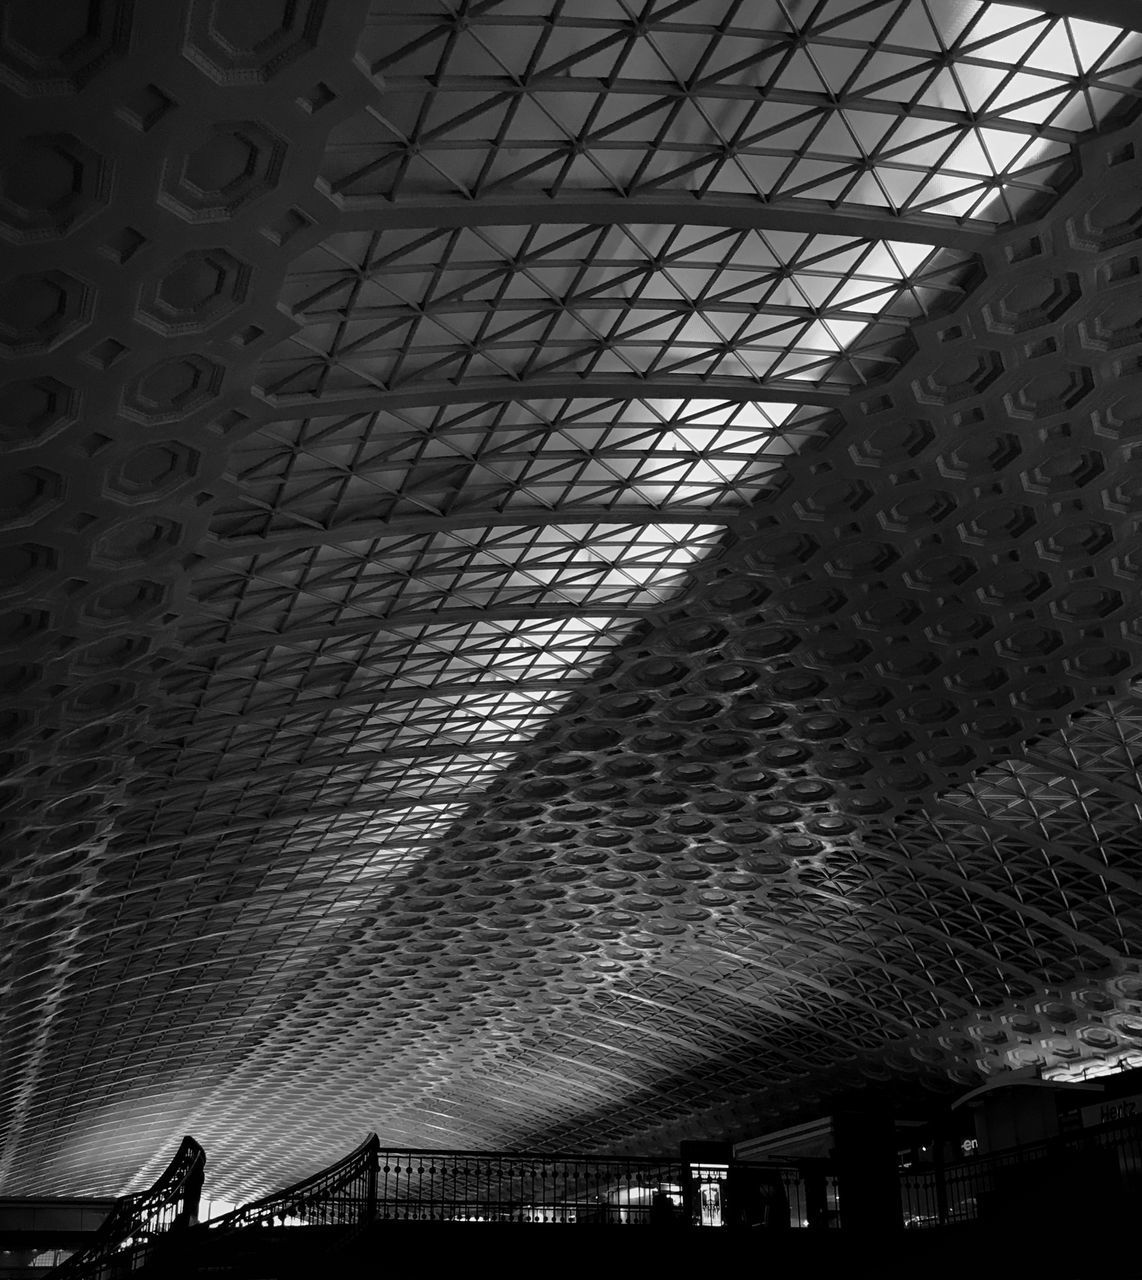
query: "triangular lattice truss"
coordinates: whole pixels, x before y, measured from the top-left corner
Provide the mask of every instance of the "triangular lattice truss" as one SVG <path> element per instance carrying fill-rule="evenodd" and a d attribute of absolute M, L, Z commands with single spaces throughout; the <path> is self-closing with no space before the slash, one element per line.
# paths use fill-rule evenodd
<path fill-rule="evenodd" d="M 368 1126 L 408 1146 L 652 1149 L 823 1109 L 839 1090 L 949 1088 L 1032 1062 L 1051 1072 L 1101 1070 L 1142 1050 L 1138 875 L 1138 435 L 1141 410 L 1142 137 L 1132 123 L 1142 80 L 1142 35 L 1077 2 L 1039 10 L 973 0 L 403 0 L 44 6 L 28 1 L 0 14 L 0 78 L 11 134 L 0 180 L 0 233 L 17 252 L 0 298 L 1 424 L 14 461 L 0 485 L 6 756 L 0 1190 L 121 1193 L 153 1182 L 159 1152 L 189 1128 L 211 1152 L 212 1197 L 250 1198 L 326 1163 Z"/>

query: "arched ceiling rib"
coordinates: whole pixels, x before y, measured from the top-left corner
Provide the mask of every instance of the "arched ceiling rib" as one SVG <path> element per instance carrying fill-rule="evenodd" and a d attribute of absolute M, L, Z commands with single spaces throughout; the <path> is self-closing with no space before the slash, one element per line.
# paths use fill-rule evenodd
<path fill-rule="evenodd" d="M 475 398 L 488 403 L 516 402 L 523 396 L 549 398 L 595 396 L 625 400 L 638 397 L 723 399 L 734 402 L 750 402 L 761 398 L 774 403 L 832 406 L 843 400 L 848 389 L 732 378 L 713 375 L 690 376 L 674 373 L 663 376 L 590 374 L 585 372 L 563 377 L 530 376 L 526 383 L 504 377 L 466 379 L 463 387 L 451 381 L 414 383 L 398 390 L 377 387 L 367 393 L 346 392 L 319 400 L 309 393 L 265 397 L 275 410 L 290 409 L 312 412 L 320 406 L 339 414 L 372 413 L 381 404 L 386 410 L 470 404 Z M 316 372 L 316 365 L 301 357 L 295 367 Z"/>
<path fill-rule="evenodd" d="M 86 6 L 25 5 L 0 33 L 4 103 L 26 139 L 0 180 L 0 229 L 23 259 L 0 304 L 5 428 L 21 477 L 1 498 L 11 748 L 3 890 L 16 927 L 0 965 L 9 1045 L 0 1067 L 2 1189 L 120 1192 L 147 1181 L 161 1129 L 204 1139 L 223 1195 L 257 1194 L 324 1163 L 368 1125 L 413 1144 L 643 1147 L 770 1122 L 893 1074 L 900 1090 L 965 1086 L 1015 1065 L 1113 1061 L 1142 1037 L 1138 859 L 1137 547 L 1138 131 L 1142 41 L 1076 3 L 1027 8 L 968 0 L 432 0 L 242 5 L 242 22 L 205 0 L 153 7 L 94 0 Z"/>
<path fill-rule="evenodd" d="M 681 196 L 592 192 L 588 194 L 566 193 L 533 199 L 482 197 L 444 205 L 436 198 L 419 203 L 364 201 L 344 206 L 334 222 L 340 232 L 383 232 L 422 229 L 428 224 L 437 229 L 580 224 L 600 227 L 615 224 L 652 224 L 725 228 L 743 231 L 803 232 L 808 209 L 763 203 L 751 195 L 716 192 L 697 197 L 692 192 Z M 903 243 L 917 243 L 969 252 L 984 245 L 994 232 L 994 224 L 931 214 L 905 215 L 879 210 L 839 209 L 822 201 L 811 205 L 812 226 L 820 233 L 851 239 L 874 239 L 886 236 Z"/>

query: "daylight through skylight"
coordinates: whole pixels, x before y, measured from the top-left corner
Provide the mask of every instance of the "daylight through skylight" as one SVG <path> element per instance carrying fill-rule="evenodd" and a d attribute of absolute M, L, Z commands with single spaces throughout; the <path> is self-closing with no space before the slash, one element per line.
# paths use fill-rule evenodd
<path fill-rule="evenodd" d="M 294 261 L 282 296 L 296 328 L 263 359 L 257 379 L 266 398 L 288 412 L 237 446 L 235 498 L 220 507 L 203 599 L 229 640 L 249 640 L 197 695 L 201 732 L 232 732 L 228 716 L 256 714 L 275 726 L 320 705 L 327 732 L 378 762 L 326 785 L 369 804 L 405 799 L 416 807 L 360 828 L 357 839 L 389 849 L 421 849 L 545 722 L 631 628 L 684 585 L 688 568 L 714 550 L 734 509 L 774 482 L 786 457 L 829 428 L 828 408 L 807 405 L 890 376 L 907 350 L 911 325 L 956 304 L 972 270 L 973 251 L 936 233 L 950 223 L 985 231 L 1034 209 L 1073 164 L 1077 141 L 1136 99 L 1141 38 L 1090 21 L 975 0 L 700 1 L 656 6 L 567 0 L 552 24 L 547 0 L 519 0 L 464 9 L 409 1 L 376 7 L 364 48 L 380 91 L 374 105 L 333 130 L 323 180 L 345 211 L 344 228 Z M 806 226 L 744 225 L 738 210 L 803 208 Z M 686 217 L 703 203 L 727 210 L 726 225 Z M 814 209 L 864 218 L 814 230 Z M 545 202 L 530 219 L 507 216 L 529 198 Z M 446 217 L 451 201 L 463 202 L 465 226 Z"/>

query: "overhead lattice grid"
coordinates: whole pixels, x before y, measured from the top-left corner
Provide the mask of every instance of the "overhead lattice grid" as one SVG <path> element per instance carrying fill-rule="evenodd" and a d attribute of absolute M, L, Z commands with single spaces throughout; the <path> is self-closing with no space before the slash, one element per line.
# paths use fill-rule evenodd
<path fill-rule="evenodd" d="M 408 2 L 373 5 L 356 66 L 319 48 L 250 72 L 204 93 L 189 90 L 200 56 L 155 99 L 156 63 L 133 45 L 108 62 L 140 91 L 107 127 L 161 140 L 93 159 L 84 121 L 67 200 L 103 199 L 90 180 L 113 164 L 121 200 L 95 218 L 89 257 L 51 197 L 33 235 L 1 208 L 2 231 L 45 255 L 61 308 L 25 344 L 52 353 L 52 379 L 12 403 L 57 413 L 30 485 L 62 511 L 36 529 L 26 603 L 36 657 L 4 677 L 35 714 L 17 745 L 16 825 L 35 845 L 4 886 L 21 927 L 3 968 L 14 994 L 0 1081 L 0 1177 L 98 1191 L 142 1172 L 163 1124 L 203 1134 L 236 1196 L 314 1168 L 383 1096 L 385 1133 L 415 1145 L 672 1146 L 684 1121 L 707 1134 L 733 1127 L 707 1110 L 749 1105 L 750 1125 L 814 1102 L 814 1079 L 844 1086 L 927 1070 L 964 1086 L 1009 1065 L 1120 1053 L 1142 1034 L 1125 980 L 1104 978 L 1089 1001 L 1067 976 L 1140 954 L 1134 700 L 1066 727 L 1066 712 L 1113 687 L 1136 639 L 1125 615 L 1135 313 L 1135 134 L 1077 148 L 1137 104 L 1138 36 L 1021 7 L 948 0 L 793 3 Z M 986 1011 L 1037 1000 L 1045 979 L 1078 1020 L 1073 1034 L 983 1029 Z M 96 344 L 73 283 L 101 280 L 114 249 L 124 305 L 100 291 L 98 320 L 123 338 Z M 189 208 L 186 173 L 221 182 L 218 207 Z M 961 789 L 945 779 L 1009 754 Z M 1044 213 L 1033 234 L 1004 224 Z"/>
<path fill-rule="evenodd" d="M 455 2 L 434 11 L 420 4 L 374 6 L 362 51 L 386 94 L 376 107 L 336 129 L 323 177 L 342 197 L 416 201 L 449 196 L 469 200 L 530 191 L 562 197 L 600 191 L 626 197 L 672 192 L 886 209 L 892 212 L 1007 222 L 1048 193 L 1075 137 L 1136 96 L 1139 44 L 1135 36 L 1078 18 L 1051 17 L 1014 5 L 938 0 L 885 0 L 856 6 L 849 0 L 692 0 L 658 5 L 570 3 L 558 6 L 558 23 L 549 0 L 486 5 Z"/>
<path fill-rule="evenodd" d="M 327 530 L 331 537 L 348 537 L 354 527 L 406 518 L 523 511 L 539 514 L 582 505 L 601 511 L 715 509 L 738 506 L 771 484 L 787 454 L 827 439 L 830 415 L 777 402 L 660 397 L 640 399 L 522 398 L 495 404 L 422 407 L 354 415 L 275 420 L 239 444 L 234 454 L 234 494 L 223 502 L 212 526 L 219 543 L 213 554 L 256 543 L 241 540 L 295 532 L 300 542 Z"/>
<path fill-rule="evenodd" d="M 213 564 L 199 581 L 205 612 L 220 603 L 232 637 L 243 638 L 243 618 L 256 617 L 260 647 L 217 651 L 170 686 L 166 726 L 183 725 L 195 734 L 200 751 L 213 751 L 211 769 L 219 776 L 202 821 L 214 827 L 223 811 L 237 818 L 297 813 L 304 804 L 380 806 L 389 797 L 433 796 L 433 777 L 454 794 L 487 782 L 502 763 L 502 752 L 466 762 L 460 770 L 425 763 L 415 751 L 454 743 L 461 760 L 465 746 L 521 745 L 565 699 L 568 681 L 585 679 L 631 624 L 623 615 L 593 614 L 594 607 L 642 610 L 676 592 L 687 566 L 718 542 L 720 528 L 687 521 L 677 526 L 549 523 L 451 531 L 403 539 L 377 538 L 363 544 L 332 544 Z M 385 769 L 365 768 L 356 783 L 325 757 L 309 777 L 263 772 L 277 738 L 289 749 L 299 738 L 316 739 L 347 753 L 367 751 L 389 758 Z M 139 788 L 164 800 L 162 824 L 135 829 L 137 839 L 175 832 L 182 821 L 193 832 L 201 793 L 159 784 Z M 246 772 L 228 730 L 250 719 L 259 722 L 257 758 Z M 293 629 L 355 620 L 366 625 L 364 632 L 301 642 L 292 640 Z M 566 611 L 561 618 L 527 616 L 536 603 Z M 392 819 L 389 843 L 408 844 L 409 831 Z M 516 611 L 516 617 L 481 619 L 496 608 Z M 275 624 L 269 605 L 276 600 L 286 611 Z M 468 610 L 468 620 L 448 623 L 449 614 Z M 401 627 L 404 614 L 422 619 Z M 277 644 L 270 643 L 267 626 L 277 631 Z M 403 785 L 407 770 L 419 781 Z"/>
<path fill-rule="evenodd" d="M 203 613 L 239 624 L 247 613 L 257 613 L 260 628 L 283 630 L 288 627 L 392 617 L 398 613 L 440 609 L 445 603 L 484 609 L 550 604 L 579 606 L 588 614 L 593 605 L 625 605 L 666 598 L 678 589 L 684 569 L 721 536 L 721 528 L 690 520 L 650 524 L 615 521 L 560 522 L 557 518 L 542 525 L 502 524 L 373 538 L 274 551 L 236 562 L 218 561 L 204 568 L 197 589 Z"/>
<path fill-rule="evenodd" d="M 333 237 L 295 262 L 284 293 L 299 330 L 263 360 L 261 382 L 270 397 L 330 397 L 464 379 L 526 380 L 562 376 L 678 374 L 803 382 L 839 387 L 859 385 L 893 370 L 911 320 L 955 304 L 968 262 L 950 249 L 932 258 L 931 246 L 847 236 L 653 225 L 542 226 L 346 233 Z"/>

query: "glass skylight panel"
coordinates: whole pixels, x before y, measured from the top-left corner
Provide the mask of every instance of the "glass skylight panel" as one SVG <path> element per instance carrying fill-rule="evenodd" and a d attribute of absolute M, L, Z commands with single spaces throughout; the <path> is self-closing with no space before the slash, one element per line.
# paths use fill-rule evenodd
<path fill-rule="evenodd" d="M 718 542 L 722 527 L 690 520 L 657 524 L 595 523 L 462 529 L 398 539 L 374 539 L 359 546 L 323 546 L 215 566 L 199 587 L 202 608 L 239 620 L 256 608 L 262 625 L 272 618 L 280 627 L 337 620 L 393 617 L 400 608 L 436 608 L 453 599 L 477 606 L 530 602 L 643 604 L 675 591 L 686 568 Z"/>
<path fill-rule="evenodd" d="M 597 507 L 738 505 L 767 484 L 782 458 L 827 428 L 824 411 L 815 414 L 772 400 L 576 399 L 449 407 L 421 422 L 414 411 L 316 417 L 287 423 L 271 423 L 239 446 L 235 477 L 238 493 L 217 516 L 213 527 L 222 552 L 230 539 L 320 528 L 346 537 L 384 517 L 446 514 L 468 510 L 527 508 L 552 509 L 585 502 Z M 451 487 L 440 497 L 417 482 L 429 464 L 447 475 Z M 874 304 L 858 295 L 850 312 L 855 316 Z M 283 491 L 279 475 L 293 477 L 291 491 Z M 864 282 L 855 285 L 857 295 L 868 294 Z"/>
<path fill-rule="evenodd" d="M 355 555 L 341 547 L 321 547 L 291 556 L 295 563 L 304 560 L 304 588 L 296 604 L 303 609 L 308 596 L 327 603 L 340 617 L 349 614 L 393 618 L 399 609 L 439 607 L 451 599 L 482 607 L 510 603 L 556 602 L 589 605 L 592 600 L 614 604 L 640 604 L 663 598 L 678 587 L 685 569 L 717 542 L 722 528 L 697 522 L 629 525 L 591 522 L 586 524 L 460 529 L 398 540 L 375 539 Z M 259 558 L 248 571 L 249 594 L 272 604 L 273 584 L 263 587 L 262 575 L 283 572 L 279 559 Z"/>
<path fill-rule="evenodd" d="M 511 753 L 490 752 L 478 755 L 468 755 L 458 752 L 451 756 L 423 759 L 412 757 L 394 761 L 386 767 L 380 764 L 370 772 L 368 783 L 382 794 L 424 795 L 429 797 L 443 788 L 478 791 L 500 773 L 514 757 Z"/>
<path fill-rule="evenodd" d="M 681 225 L 682 220 L 434 228 L 430 208 L 501 199 L 675 201 L 883 211 L 920 227 L 955 220 L 1001 225 L 1050 194 L 1082 137 L 1138 98 L 1142 39 L 1097 23 L 984 0 L 824 0 L 817 4 L 708 0 L 634 7 L 619 0 L 565 0 L 553 25 L 551 0 L 466 7 L 463 27 L 451 21 L 456 4 L 405 0 L 376 7 L 361 52 L 381 87 L 371 108 L 334 128 L 323 177 L 348 211 L 426 206 L 423 226 L 342 232 L 295 260 L 282 297 L 299 327 L 264 359 L 257 381 L 269 396 L 321 412 L 268 424 L 237 447 L 236 493 L 214 521 L 217 559 L 200 574 L 203 609 L 233 636 L 320 635 L 317 645 L 210 671 L 177 695 L 221 724 L 241 711 L 260 714 L 265 742 L 311 737 L 387 759 L 304 792 L 316 802 L 478 791 L 568 696 L 543 684 L 585 678 L 632 623 L 607 609 L 651 608 L 679 590 L 689 565 L 719 544 L 726 509 L 753 497 L 824 420 L 765 396 L 769 384 L 857 387 L 892 372 L 911 323 L 955 303 L 970 255 L 909 240 Z M 585 392 L 595 376 L 728 380 L 757 391 L 754 401 L 682 398 L 542 399 L 534 379 L 579 379 Z M 474 403 L 336 415 L 338 397 L 366 403 L 392 390 L 471 388 Z M 570 608 L 575 617 L 401 628 L 403 614 Z M 379 844 L 415 849 L 428 815 L 377 816 Z M 520 392 L 516 402 L 478 404 L 480 380 Z M 357 628 L 367 641 L 340 651 L 329 637 Z M 1020 805 L 993 788 L 985 803 Z M 418 758 L 443 744 L 457 755 Z"/>
<path fill-rule="evenodd" d="M 369 730 L 388 747 L 435 743 L 454 743 L 459 746 L 486 741 L 517 745 L 531 737 L 568 695 L 565 691 L 524 688 L 514 693 L 428 696 L 408 703 L 373 708 L 369 718 Z"/>
<path fill-rule="evenodd" d="M 582 618 L 554 620 L 525 620 L 481 623 L 462 628 L 424 628 L 404 641 L 406 649 L 381 668 L 386 675 L 416 683 L 433 683 L 437 680 L 555 678 L 572 676 L 599 653 L 612 618 Z M 378 667 L 372 655 L 362 663 L 366 678 Z"/>
<path fill-rule="evenodd" d="M 359 840 L 366 840 L 389 848 L 402 843 L 422 843 L 442 833 L 463 811 L 464 806 L 460 804 L 429 804 L 411 807 L 391 814 L 374 815 L 354 828 L 354 837 Z"/>
<path fill-rule="evenodd" d="M 830 0 L 813 6 L 765 0 L 743 6 L 717 0 L 646 7 L 578 0 L 560 6 L 558 23 L 547 23 L 551 4 L 536 2 L 467 12 L 462 31 L 434 4 L 414 3 L 373 13 L 360 53 L 384 87 L 374 107 L 335 129 L 326 160 L 325 179 L 344 198 L 478 198 L 507 191 L 725 194 L 850 203 L 1004 222 L 1049 185 L 1074 138 L 1088 132 L 1137 95 L 1139 37 L 1093 21 L 978 0 Z M 634 19 L 646 27 L 632 40 Z"/>
<path fill-rule="evenodd" d="M 369 709 L 369 735 L 389 748 L 424 743 L 502 742 L 517 745 L 532 737 L 568 696 L 563 690 L 527 687 L 536 680 L 566 681 L 568 675 L 587 676 L 603 652 L 620 640 L 630 624 L 588 614 L 570 619 L 471 624 L 467 628 L 424 627 L 403 638 L 409 647 L 396 670 L 376 670 L 376 658 L 359 664 L 360 697 L 367 701 L 369 680 L 379 675 L 378 702 Z M 546 600 L 583 572 L 622 591 L 624 599 L 632 602 L 676 589 L 678 572 L 704 553 L 716 529 L 695 525 L 686 541 L 663 527 L 586 524 L 541 526 L 537 529 L 467 531 L 438 535 L 432 541 L 443 555 L 461 546 L 486 564 L 542 581 Z M 435 679 L 442 671 L 446 683 L 521 682 L 520 691 L 444 695 L 392 702 L 388 691 Z M 484 785 L 491 777 L 492 761 L 477 764 L 466 779 L 441 777 L 441 784 Z M 390 634 L 375 647 L 392 649 L 403 637 Z"/>
<path fill-rule="evenodd" d="M 323 398 L 480 377 L 520 379 L 555 374 L 686 372 L 753 379 L 801 377 L 825 384 L 854 385 L 893 368 L 893 350 L 915 318 L 958 300 L 964 255 L 919 253 L 912 244 L 841 235 L 676 226 L 670 230 L 636 225 L 561 227 L 559 239 L 538 238 L 513 254 L 497 228 L 338 235 L 296 261 L 285 291 L 300 328 L 264 358 L 258 381 L 274 397 L 317 395 Z M 317 459 L 264 448 L 258 456 L 242 460 L 241 478 L 254 503 L 311 508 L 316 521 L 331 496 L 366 507 L 376 483 L 391 489 L 401 483 L 399 466 L 382 469 L 370 486 L 360 456 Z M 405 479 L 406 487 L 449 487 L 450 473 L 441 469 Z M 416 258 L 426 243 L 435 248 L 436 269 L 425 273 Z M 512 287 L 525 280 L 527 296 L 511 298 Z"/>
<path fill-rule="evenodd" d="M 580 678 L 594 664 L 601 649 L 614 643 L 604 635 L 614 619 L 585 617 L 576 619 L 494 622 L 463 627 L 414 628 L 406 636 L 386 632 L 383 641 L 358 657 L 353 676 L 337 686 L 341 697 L 365 698 L 370 689 L 385 690 L 493 680 L 557 679 Z"/>

